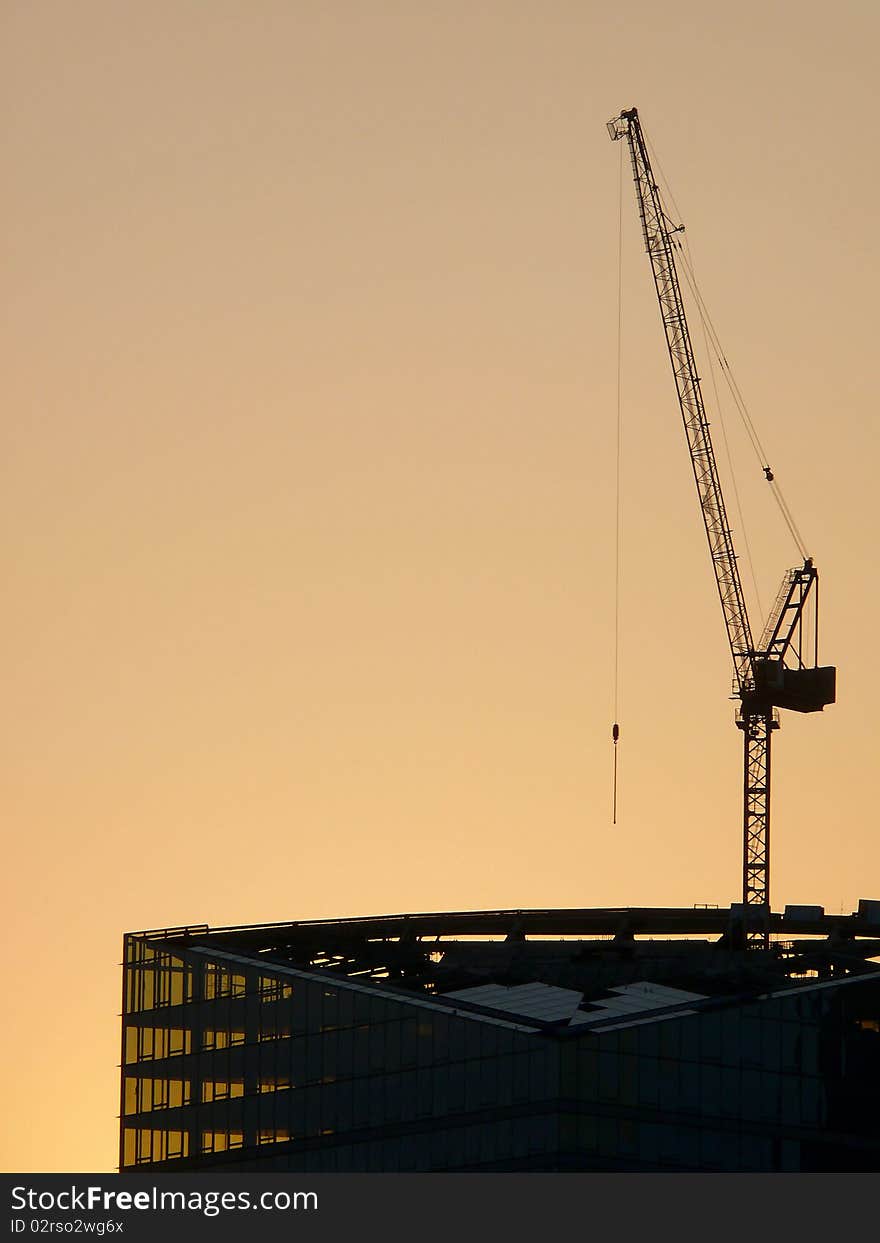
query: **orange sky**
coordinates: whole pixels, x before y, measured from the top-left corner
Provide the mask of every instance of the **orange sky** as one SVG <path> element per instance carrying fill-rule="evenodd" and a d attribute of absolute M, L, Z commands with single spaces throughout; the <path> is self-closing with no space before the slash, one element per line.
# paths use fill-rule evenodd
<path fill-rule="evenodd" d="M 877 206 L 877 4 L 760 3 L 447 1 L 159 0 L 7 0 L 2 9 L 4 528 L 5 985 L 3 1170 L 107 1170 L 115 1166 L 120 945 L 124 930 L 192 922 L 236 923 L 407 910 L 578 905 L 673 905 L 737 900 L 740 874 L 740 736 L 733 727 L 728 653 L 628 174 L 624 184 L 624 453 L 620 823 L 610 828 L 618 167 L 605 120 L 635 103 L 685 218 L 704 293 L 783 489 L 822 573 L 823 661 L 839 665 L 839 703 L 820 717 L 786 719 L 774 750 L 773 902 L 820 902 L 833 912 L 880 894 L 880 847 L 874 827 L 877 576 L 875 565 Z M 729 428 L 765 607 L 795 554 L 729 410 Z"/>

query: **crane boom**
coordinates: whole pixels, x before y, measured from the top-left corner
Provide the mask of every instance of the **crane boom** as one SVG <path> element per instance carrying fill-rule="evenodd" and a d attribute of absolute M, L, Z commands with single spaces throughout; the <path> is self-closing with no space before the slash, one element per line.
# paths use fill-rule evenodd
<path fill-rule="evenodd" d="M 723 497 L 676 265 L 674 236 L 683 226 L 673 224 L 665 213 L 636 108 L 625 110 L 607 124 L 611 140 L 627 139 L 644 241 L 650 263 L 734 668 L 739 706 L 736 722 L 744 737 L 743 807 L 743 921 L 748 940 L 765 946 L 769 943 L 770 819 L 771 736 L 778 727 L 778 706 L 804 712 L 818 711 L 835 699 L 835 668 L 806 667 L 801 639 L 805 605 L 819 578 L 810 558 L 786 576 L 757 648 L 754 644 L 734 546 Z M 792 651 L 798 660 L 796 669 L 785 666 Z M 766 467 L 767 480 L 772 481 L 772 472 Z"/>
<path fill-rule="evenodd" d="M 678 229 L 669 225 L 654 178 L 637 111 L 633 108 L 607 124 L 613 141 L 624 137 L 628 140 L 644 240 L 649 257 L 686 436 L 730 647 L 739 685 L 744 688 L 752 678 L 751 657 L 753 645 L 743 589 L 720 483 L 677 271 L 671 234 Z"/>

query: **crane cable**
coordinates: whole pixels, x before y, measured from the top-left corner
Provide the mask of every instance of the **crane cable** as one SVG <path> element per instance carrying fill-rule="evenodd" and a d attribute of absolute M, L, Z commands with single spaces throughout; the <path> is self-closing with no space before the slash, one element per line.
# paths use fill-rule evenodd
<path fill-rule="evenodd" d="M 706 320 L 698 306 L 699 315 L 702 331 L 705 352 L 707 357 L 715 404 L 718 413 L 727 464 L 733 488 L 736 509 L 745 548 L 752 588 L 760 617 L 765 615 L 756 573 L 735 470 L 715 370 L 712 361 L 712 352 L 709 346 Z M 689 242 L 685 235 L 685 249 L 692 268 L 693 264 Z"/>
<path fill-rule="evenodd" d="M 687 282 L 696 301 L 701 320 L 715 351 L 722 372 L 753 449 L 788 529 L 802 557 L 808 558 L 806 546 L 768 461 L 768 457 L 761 442 L 743 397 L 724 352 L 699 288 L 685 249 L 679 244 L 683 269 Z"/>
<path fill-rule="evenodd" d="M 726 357 L 710 314 L 696 280 L 688 244 L 677 243 L 686 280 L 695 300 L 704 330 L 715 351 L 723 375 L 750 442 L 785 523 L 802 557 L 808 559 L 807 548 L 788 505 L 776 480 L 746 404 Z M 680 221 L 681 214 L 652 144 L 648 143 L 653 164 L 657 169 L 671 204 Z M 683 232 L 683 225 L 678 228 Z"/>
<path fill-rule="evenodd" d="M 623 175 L 623 143 L 620 147 L 618 201 L 617 339 L 616 412 L 615 530 L 615 593 L 614 616 L 613 720 L 612 733 L 613 755 L 612 798 L 612 823 L 616 825 L 618 780 L 619 702 L 620 599 L 621 457 L 622 410 L 621 395 L 622 345 L 622 267 Z"/>

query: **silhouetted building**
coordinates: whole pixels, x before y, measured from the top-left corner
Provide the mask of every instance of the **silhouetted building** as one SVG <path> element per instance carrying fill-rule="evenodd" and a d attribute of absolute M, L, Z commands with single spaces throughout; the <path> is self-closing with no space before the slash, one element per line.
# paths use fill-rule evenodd
<path fill-rule="evenodd" d="M 825 916 L 819 908 L 792 908 L 771 917 L 771 949 L 746 948 L 734 910 L 565 910 L 434 914 L 212 929 L 203 926 L 128 934 L 125 938 L 120 1165 L 125 1170 L 331 1171 L 692 1170 L 880 1170 L 880 967 L 880 925 L 874 903 L 863 903 L 855 916 Z"/>

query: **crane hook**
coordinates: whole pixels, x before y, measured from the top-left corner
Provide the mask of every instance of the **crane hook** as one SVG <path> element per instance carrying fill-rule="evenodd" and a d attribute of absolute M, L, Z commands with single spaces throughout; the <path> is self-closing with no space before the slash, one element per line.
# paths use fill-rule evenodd
<path fill-rule="evenodd" d="M 614 745 L 613 756 L 613 777 L 612 800 L 612 823 L 616 825 L 617 807 L 617 746 L 620 732 L 618 723 L 614 721 L 612 729 L 612 740 Z"/>

